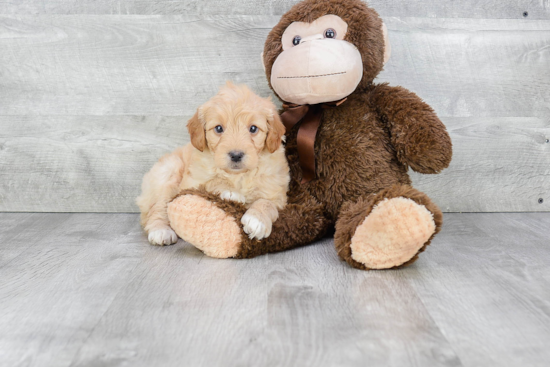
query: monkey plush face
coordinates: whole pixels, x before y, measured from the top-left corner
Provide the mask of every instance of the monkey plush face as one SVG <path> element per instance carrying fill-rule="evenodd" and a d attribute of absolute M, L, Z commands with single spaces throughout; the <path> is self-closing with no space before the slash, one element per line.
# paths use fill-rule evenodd
<path fill-rule="evenodd" d="M 311 23 L 303 22 L 293 22 L 286 28 L 281 40 L 283 51 L 274 62 L 271 75 L 271 84 L 281 98 L 286 101 L 298 104 L 312 104 L 340 100 L 353 92 L 361 80 L 363 71 L 361 54 L 353 44 L 344 40 L 348 27 L 347 23 L 340 17 L 331 14 L 322 16 Z"/>
<path fill-rule="evenodd" d="M 375 11 L 369 8 L 361 0 L 305 0 L 292 8 L 273 29 L 267 39 L 262 60 L 271 86 L 281 100 L 298 104 L 313 104 L 336 101 L 348 96 L 358 88 L 368 85 L 381 70 L 389 55 L 389 44 L 386 39 L 385 27 Z"/>

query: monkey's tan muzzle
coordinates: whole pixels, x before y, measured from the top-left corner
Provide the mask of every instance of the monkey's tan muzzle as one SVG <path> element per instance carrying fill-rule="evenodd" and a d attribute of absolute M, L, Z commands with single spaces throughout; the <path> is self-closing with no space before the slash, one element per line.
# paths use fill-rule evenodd
<path fill-rule="evenodd" d="M 357 48 L 352 44 L 346 41 L 333 39 L 320 39 L 305 42 L 282 52 L 272 66 L 271 83 L 275 91 L 284 101 L 299 104 L 313 104 L 329 102 L 339 100 L 348 96 L 356 89 L 362 77 L 363 71 L 362 58 Z"/>

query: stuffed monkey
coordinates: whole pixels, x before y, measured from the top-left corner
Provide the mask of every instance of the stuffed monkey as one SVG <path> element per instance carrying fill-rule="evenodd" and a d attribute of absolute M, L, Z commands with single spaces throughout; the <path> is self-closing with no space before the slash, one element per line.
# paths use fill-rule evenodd
<path fill-rule="evenodd" d="M 390 47 L 385 26 L 377 13 L 360 0 L 305 0 L 292 7 L 268 35 L 262 56 L 268 82 L 273 91 L 284 102 L 281 117 L 286 127 L 286 151 L 291 173 L 291 182 L 288 194 L 288 205 L 281 211 L 269 237 L 260 241 L 249 239 L 242 229 L 241 218 L 247 209 L 239 203 L 226 201 L 203 190 L 187 190 L 169 205 L 168 210 L 171 225 L 178 235 L 212 257 L 225 258 L 248 258 L 310 244 L 324 236 L 330 228 L 334 228 L 334 242 L 339 257 L 353 267 L 360 269 L 386 269 L 404 266 L 414 262 L 440 229 L 442 224 L 442 213 L 426 195 L 412 187 L 407 171 L 409 167 L 418 172 L 428 174 L 438 173 L 450 164 L 452 153 L 452 144 L 445 127 L 431 108 L 416 95 L 406 89 L 373 82 L 389 58 Z"/>

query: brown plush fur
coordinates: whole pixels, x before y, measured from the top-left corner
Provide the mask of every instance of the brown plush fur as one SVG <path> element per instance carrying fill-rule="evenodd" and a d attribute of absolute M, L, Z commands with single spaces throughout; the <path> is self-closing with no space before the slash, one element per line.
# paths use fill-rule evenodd
<path fill-rule="evenodd" d="M 316 172 L 317 179 L 301 185 L 302 172 L 299 165 L 296 138 L 300 123 L 296 124 L 287 134 L 286 152 L 291 172 L 291 182 L 288 197 L 290 205 L 281 211 L 278 221 L 274 224 L 271 236 L 261 241 L 249 241 L 244 234 L 238 257 L 251 257 L 266 253 L 279 251 L 310 243 L 324 234 L 330 226 L 336 225 L 335 243 L 339 256 L 353 267 L 364 269 L 368 268 L 352 258 L 350 244 L 357 227 L 364 221 L 376 204 L 387 198 L 403 197 L 425 207 L 433 215 L 436 231 L 412 258 L 399 266 L 405 266 L 415 261 L 441 227 L 442 214 L 426 195 L 411 187 L 411 181 L 407 173 L 409 167 L 421 173 L 438 173 L 449 165 L 452 154 L 451 141 L 444 126 L 430 107 L 414 94 L 401 87 L 391 87 L 385 84 L 375 85 L 373 80 L 383 68 L 384 44 L 380 17 L 360 0 L 304 0 L 284 15 L 268 36 L 264 51 L 264 61 L 268 83 L 273 63 L 282 51 L 281 36 L 288 25 L 295 21 L 310 22 L 325 14 L 337 14 L 349 24 L 345 40 L 357 46 L 362 56 L 364 69 L 363 78 L 357 88 L 341 106 L 325 109 L 315 142 Z M 209 193 L 193 192 L 209 200 L 238 220 L 244 211 L 238 204 L 224 202 Z"/>
<path fill-rule="evenodd" d="M 298 204 L 291 202 L 283 209 L 279 213 L 279 219 L 273 223 L 273 227 L 271 235 L 267 238 L 260 241 L 254 239 L 250 239 L 241 227 L 242 240 L 241 247 L 235 258 L 249 258 L 264 254 L 268 252 L 278 252 L 305 245 L 313 242 L 323 237 L 327 228 L 328 221 L 323 214 L 322 206 L 313 200 L 312 202 Z M 230 217 L 234 218 L 237 223 L 240 223 L 242 217 L 246 211 L 246 207 L 242 204 L 221 199 L 218 195 L 213 194 L 202 188 L 196 190 L 192 189 L 183 191 L 180 196 L 191 195 L 195 195 L 203 198 L 223 210 Z M 195 221 L 190 217 L 194 214 L 189 212 L 187 220 L 190 224 Z M 185 232 L 185 227 L 186 223 L 180 223 L 183 232 Z M 200 218 L 204 222 L 212 218 Z"/>

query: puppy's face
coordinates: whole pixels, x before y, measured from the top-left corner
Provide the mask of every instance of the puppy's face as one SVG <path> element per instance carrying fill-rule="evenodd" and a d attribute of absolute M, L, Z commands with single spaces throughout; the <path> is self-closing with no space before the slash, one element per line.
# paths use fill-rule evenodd
<path fill-rule="evenodd" d="M 188 126 L 192 144 L 201 151 L 207 149 L 213 154 L 216 167 L 231 173 L 240 173 L 256 168 L 259 161 L 259 156 L 264 150 L 272 153 L 280 147 L 284 129 L 274 105 L 270 100 L 261 98 L 254 94 L 245 86 L 238 86 L 228 83 L 218 94 L 198 109 L 194 117 L 189 121 Z"/>

